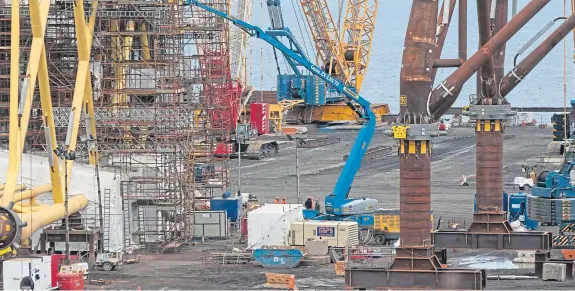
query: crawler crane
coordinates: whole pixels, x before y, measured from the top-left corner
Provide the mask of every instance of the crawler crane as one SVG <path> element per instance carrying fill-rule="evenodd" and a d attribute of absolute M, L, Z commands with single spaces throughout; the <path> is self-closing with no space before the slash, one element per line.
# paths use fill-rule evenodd
<path fill-rule="evenodd" d="M 292 50 L 272 36 L 271 34 L 258 27 L 233 17 L 224 12 L 209 7 L 196 0 L 186 0 L 186 4 L 190 4 L 215 14 L 231 22 L 243 30 L 250 35 L 261 39 L 268 43 L 281 52 L 288 59 L 306 68 L 313 74 L 321 79 L 333 87 L 341 94 L 345 97 L 346 104 L 364 121 L 360 131 L 347 160 L 333 190 L 325 199 L 326 219 L 343 219 L 350 216 L 373 212 L 378 208 L 378 204 L 377 200 L 370 198 L 350 198 L 349 193 L 356 174 L 360 167 L 364 156 L 375 131 L 376 118 L 368 101 L 353 91 L 356 91 L 347 86 L 341 81 L 329 75 L 322 69 L 315 65 L 298 51 Z M 359 107 L 355 105 L 359 103 Z"/>

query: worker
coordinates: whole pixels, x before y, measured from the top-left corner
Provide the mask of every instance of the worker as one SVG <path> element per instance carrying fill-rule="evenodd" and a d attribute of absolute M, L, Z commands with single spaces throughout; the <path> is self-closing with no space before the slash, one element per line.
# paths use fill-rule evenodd
<path fill-rule="evenodd" d="M 306 209 L 313 209 L 313 201 L 311 196 L 310 195 L 306 201 L 305 201 L 304 205 Z"/>
<path fill-rule="evenodd" d="M 317 198 L 315 201 L 315 206 L 314 208 L 317 213 L 320 213 L 321 212 L 319 200 Z"/>
<path fill-rule="evenodd" d="M 277 196 L 274 203 L 277 204 L 281 204 L 279 196 L 278 198 Z"/>
<path fill-rule="evenodd" d="M 282 204 L 287 204 L 287 201 L 286 197 L 283 197 L 281 203 Z"/>

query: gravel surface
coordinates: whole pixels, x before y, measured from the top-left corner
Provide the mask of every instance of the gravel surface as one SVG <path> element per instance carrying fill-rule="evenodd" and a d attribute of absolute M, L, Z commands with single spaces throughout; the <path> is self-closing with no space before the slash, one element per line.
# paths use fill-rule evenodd
<path fill-rule="evenodd" d="M 178 254 L 145 255 L 139 264 L 124 266 L 121 270 L 110 272 L 94 272 L 92 277 L 110 280 L 112 284 L 103 286 L 87 285 L 92 289 L 190 289 L 263 289 L 266 272 L 295 274 L 299 289 L 342 289 L 344 285 L 343 278 L 335 276 L 333 265 L 317 267 L 301 267 L 294 269 L 266 269 L 252 264 L 240 265 L 221 265 L 201 259 L 212 251 L 230 250 L 234 247 L 242 247 L 231 241 L 209 241 L 193 246 L 188 246 Z M 446 136 L 441 136 L 434 141 L 432 171 L 432 205 L 435 217 L 442 217 L 443 221 L 451 219 L 471 221 L 475 185 L 472 179 L 468 187 L 459 186 L 461 175 L 475 175 L 475 141 L 473 128 L 455 128 Z M 272 202 L 276 196 L 286 196 L 290 202 L 296 202 L 295 149 L 293 143 L 282 143 L 280 155 L 271 159 L 258 161 L 242 160 L 242 192 L 250 192 L 258 197 L 260 202 Z M 303 197 L 312 196 L 323 201 L 323 197 L 331 191 L 343 164 L 343 157 L 350 149 L 357 131 L 340 131 L 332 134 L 341 138 L 341 143 L 321 148 L 299 150 L 301 192 Z M 382 208 L 399 208 L 399 182 L 398 159 L 395 154 L 364 163 L 356 178 L 350 197 L 372 197 L 378 199 Z M 551 129 L 527 128 L 507 128 L 505 140 L 504 174 L 506 183 L 512 183 L 514 177 L 522 175 L 521 164 L 535 164 L 535 157 L 543 154 L 551 137 Z M 488 268 L 488 275 L 528 275 L 533 273 L 533 268 L 513 265 L 511 261 L 516 252 L 483 250 L 449 250 L 449 266 L 474 267 Z M 488 280 L 488 289 L 572 289 L 573 281 L 559 282 L 546 282 L 538 280 Z M 369 146 L 397 145 L 393 139 L 377 134 Z M 234 177 L 237 177 L 237 162 L 232 161 Z M 540 165 L 537 169 L 550 168 L 554 165 Z M 310 130 L 310 137 L 318 133 Z M 506 187 L 506 191 L 513 191 L 512 187 Z"/>

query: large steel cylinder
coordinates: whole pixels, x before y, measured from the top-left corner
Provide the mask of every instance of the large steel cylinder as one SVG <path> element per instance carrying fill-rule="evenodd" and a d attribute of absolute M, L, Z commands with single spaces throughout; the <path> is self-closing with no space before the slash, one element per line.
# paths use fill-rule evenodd
<path fill-rule="evenodd" d="M 431 163 L 430 156 L 424 155 L 406 154 L 408 155 L 400 155 L 400 245 L 403 247 L 415 247 L 431 244 L 431 234 L 432 226 L 430 218 L 431 208 Z"/>
<path fill-rule="evenodd" d="M 502 211 L 503 189 L 503 131 L 496 131 L 476 130 L 476 202 L 478 211 Z M 488 119 L 484 122 L 490 122 Z"/>

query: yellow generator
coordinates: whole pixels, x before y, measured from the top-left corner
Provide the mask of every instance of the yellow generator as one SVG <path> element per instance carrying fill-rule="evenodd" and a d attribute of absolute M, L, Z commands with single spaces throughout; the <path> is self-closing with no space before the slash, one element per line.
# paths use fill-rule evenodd
<path fill-rule="evenodd" d="M 399 239 L 400 229 L 400 219 L 399 210 L 395 209 L 396 210 L 379 210 L 374 213 L 374 225 L 373 223 L 374 239 L 375 243 L 379 245 L 383 245 L 389 242 L 390 243 Z M 431 222 L 433 225 L 433 213 L 431 213 Z"/>
<path fill-rule="evenodd" d="M 304 246 L 307 241 L 325 241 L 328 243 L 328 247 L 338 247 L 355 246 L 359 245 L 359 227 L 357 222 L 353 221 L 317 221 L 312 220 L 308 221 L 304 221 L 292 222 L 289 234 L 289 244 L 292 246 Z"/>

